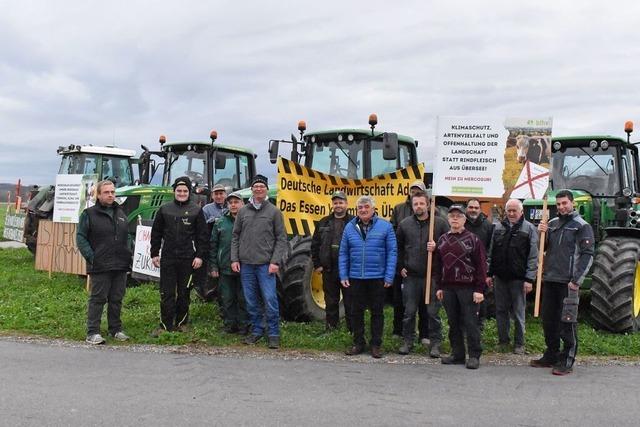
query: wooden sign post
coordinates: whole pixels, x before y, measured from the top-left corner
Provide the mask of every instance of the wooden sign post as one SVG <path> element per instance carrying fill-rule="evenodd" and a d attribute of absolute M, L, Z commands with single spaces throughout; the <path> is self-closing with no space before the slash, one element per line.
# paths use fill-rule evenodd
<path fill-rule="evenodd" d="M 431 278 L 433 259 L 433 253 L 430 251 L 428 251 L 427 256 L 427 268 L 425 288 L 425 304 L 430 304 L 431 284 Z M 429 237 L 428 242 L 432 241 L 434 236 L 435 214 L 436 199 L 435 196 L 432 196 L 431 201 L 429 221 Z"/>
<path fill-rule="evenodd" d="M 544 255 L 544 248 L 545 244 L 546 232 L 541 232 L 540 235 L 538 253 L 538 266 L 536 280 L 536 288 L 534 310 L 534 317 L 539 317 L 540 302 L 541 294 L 542 282 L 542 278 Z M 542 215 L 541 222 L 547 223 L 548 219 L 548 215 L 547 196 L 545 195 L 543 202 L 543 210 Z"/>

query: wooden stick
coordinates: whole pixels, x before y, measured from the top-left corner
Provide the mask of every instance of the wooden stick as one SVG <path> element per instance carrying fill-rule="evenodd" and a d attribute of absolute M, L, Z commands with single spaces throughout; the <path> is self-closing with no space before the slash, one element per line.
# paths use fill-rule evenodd
<path fill-rule="evenodd" d="M 56 242 L 56 237 L 57 239 L 56 232 L 57 230 L 56 223 L 52 221 L 53 232 L 52 234 L 51 253 L 49 259 L 48 274 L 50 280 L 52 277 L 52 272 L 54 259 L 54 255 Z"/>
<path fill-rule="evenodd" d="M 542 284 L 542 278 L 544 255 L 544 248 L 545 244 L 546 232 L 541 232 L 539 241 L 538 262 L 538 266 L 536 280 L 536 289 L 534 311 L 534 317 L 539 317 L 540 301 L 541 292 Z M 547 197 L 545 196 L 543 199 L 543 208 L 542 217 L 541 221 L 548 223 Z"/>
<path fill-rule="evenodd" d="M 91 289 L 90 275 L 88 274 L 87 273 L 86 282 L 86 292 L 89 293 L 90 293 Z"/>
<path fill-rule="evenodd" d="M 432 261 L 433 252 L 427 252 L 427 268 L 425 288 L 425 304 L 429 304 L 430 302 L 431 283 Z M 436 199 L 434 194 L 431 200 L 430 212 L 429 221 L 429 236 L 428 241 L 432 241 L 434 235 L 435 215 L 435 211 Z"/>

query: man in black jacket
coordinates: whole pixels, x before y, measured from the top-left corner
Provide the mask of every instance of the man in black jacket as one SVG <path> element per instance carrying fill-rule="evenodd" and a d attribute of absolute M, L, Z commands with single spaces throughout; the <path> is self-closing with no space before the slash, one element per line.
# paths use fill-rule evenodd
<path fill-rule="evenodd" d="M 105 340 L 100 334 L 100 325 L 104 304 L 108 303 L 107 315 L 109 332 L 116 340 L 125 341 L 128 337 L 122 330 L 122 323 L 120 317 L 122 302 L 125 294 L 127 275 L 132 255 L 128 243 L 128 229 L 127 216 L 119 205 L 115 201 L 115 185 L 110 181 L 106 180 L 98 183 L 96 188 L 97 202 L 94 206 L 83 211 L 80 217 L 76 239 L 79 250 L 87 262 L 87 271 L 91 278 L 91 290 L 88 302 L 87 319 L 87 335 L 86 342 L 93 344 L 104 344 Z"/>
<path fill-rule="evenodd" d="M 347 330 L 352 331 L 351 314 L 351 298 L 350 289 L 341 287 L 338 266 L 338 255 L 344 227 L 354 216 L 347 213 L 348 203 L 345 193 L 341 191 L 337 191 L 331 195 L 333 212 L 319 221 L 314 231 L 311 250 L 313 265 L 316 272 L 322 273 L 326 318 L 326 330 L 337 329 L 339 325 L 339 311 L 340 293 L 342 293 Z"/>
<path fill-rule="evenodd" d="M 187 330 L 188 316 L 190 300 L 188 281 L 194 270 L 202 267 L 203 261 L 208 251 L 208 229 L 201 208 L 194 202 L 190 200 L 191 182 L 187 176 L 177 178 L 173 184 L 174 194 L 174 200 L 161 206 L 156 215 L 152 228 L 150 253 L 153 265 L 160 268 L 161 318 L 161 326 L 154 331 L 152 335 L 157 336 L 164 331 L 170 331 L 177 330 L 183 332 Z"/>
<path fill-rule="evenodd" d="M 420 314 L 420 319 L 428 319 L 429 356 L 436 358 L 440 356 L 440 347 L 442 339 L 441 322 L 439 311 L 441 304 L 435 296 L 437 278 L 439 270 L 439 265 L 432 265 L 432 278 L 430 304 L 425 306 L 425 282 L 427 266 L 427 247 L 430 223 L 429 210 L 430 203 L 428 195 L 421 192 L 413 195 L 412 199 L 413 215 L 403 220 L 399 225 L 397 231 L 398 255 L 398 268 L 402 278 L 401 288 L 404 306 L 403 329 L 402 333 L 404 342 L 399 349 L 400 354 L 407 354 L 411 351 L 415 337 L 415 326 L 416 312 Z M 442 218 L 436 215 L 434 226 L 434 243 L 449 230 L 449 224 Z"/>

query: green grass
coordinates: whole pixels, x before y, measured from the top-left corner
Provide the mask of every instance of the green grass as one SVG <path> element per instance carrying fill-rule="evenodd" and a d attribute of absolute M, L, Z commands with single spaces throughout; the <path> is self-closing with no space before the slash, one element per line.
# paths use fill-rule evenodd
<path fill-rule="evenodd" d="M 6 202 L 4 203 L 0 203 L 0 241 L 4 241 L 7 240 L 3 238 L 5 219 L 7 211 L 7 204 Z"/>
<path fill-rule="evenodd" d="M 86 310 L 87 297 L 84 279 L 72 275 L 55 273 L 50 280 L 47 273 L 33 270 L 33 256 L 25 249 L 0 250 L 0 334 L 24 334 L 81 341 L 85 338 Z M 131 343 L 147 344 L 152 343 L 174 345 L 241 346 L 241 337 L 224 333 L 217 306 L 193 300 L 190 313 L 193 331 L 185 334 L 167 333 L 156 339 L 150 337 L 150 333 L 159 323 L 159 292 L 154 284 L 145 284 L 137 287 L 128 288 L 124 302 L 122 316 L 125 331 L 131 336 Z M 344 329 L 324 334 L 324 324 L 320 322 L 303 323 L 281 322 L 282 348 L 315 351 L 342 351 L 351 343 L 350 336 Z M 617 335 L 595 331 L 587 323 L 580 323 L 579 328 L 581 355 L 640 356 L 640 339 L 632 335 Z M 545 348 L 540 319 L 529 317 L 527 321 L 527 349 L 536 354 Z M 392 323 L 392 308 L 387 306 L 385 313 L 384 351 L 395 352 L 400 343 L 391 337 Z M 488 320 L 485 327 L 483 344 L 487 352 L 497 352 L 497 340 L 495 320 Z M 106 320 L 103 316 L 102 328 L 106 335 Z M 449 350 L 445 338 L 444 350 Z M 425 352 L 418 346 L 418 353 Z M 446 331 L 446 317 L 444 321 Z"/>

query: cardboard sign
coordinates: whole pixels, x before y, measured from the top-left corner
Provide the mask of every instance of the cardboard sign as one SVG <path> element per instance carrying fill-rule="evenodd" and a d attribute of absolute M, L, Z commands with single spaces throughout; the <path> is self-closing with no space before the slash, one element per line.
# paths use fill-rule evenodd
<path fill-rule="evenodd" d="M 283 214 L 287 235 L 312 235 L 317 221 L 331 212 L 331 194 L 339 190 L 344 192 L 348 199 L 348 212 L 355 216 L 357 199 L 364 195 L 371 196 L 376 202 L 376 211 L 379 216 L 387 220 L 391 218 L 394 206 L 407 200 L 410 184 L 417 180 L 423 181 L 424 168 L 423 164 L 367 179 L 349 179 L 325 174 L 280 157 L 277 164 L 278 171 L 277 183 L 278 187 L 278 207 Z"/>
<path fill-rule="evenodd" d="M 543 167 L 529 161 L 526 161 L 525 165 L 515 185 L 512 190 L 510 197 L 513 198 L 522 199 L 531 198 L 538 199 L 543 197 L 549 185 L 549 169 Z"/>
<path fill-rule="evenodd" d="M 86 263 L 79 250 L 76 244 L 76 238 L 77 224 L 69 223 L 55 223 L 49 220 L 39 220 L 38 235 L 35 264 L 35 269 L 48 271 L 59 272 L 81 275 L 86 275 Z"/>
<path fill-rule="evenodd" d="M 506 198 L 510 196 L 528 162 L 541 166 L 549 165 L 551 154 L 551 141 L 552 119 L 505 118 L 439 117 L 437 123 L 436 144 L 437 154 L 434 171 L 433 186 L 434 194 L 444 196 L 456 196 L 486 198 Z"/>
<path fill-rule="evenodd" d="M 78 223 L 80 214 L 84 209 L 94 205 L 96 198 L 96 186 L 98 182 L 98 175 L 68 174 L 66 175 L 57 175 L 56 179 L 53 222 L 74 223 Z"/>
<path fill-rule="evenodd" d="M 160 269 L 154 266 L 151 261 L 150 250 L 151 245 L 150 242 L 151 231 L 152 227 L 148 226 L 138 225 L 136 229 L 136 236 L 133 260 L 132 271 L 138 273 L 159 278 L 160 276 Z"/>
<path fill-rule="evenodd" d="M 3 238 L 9 240 L 20 242 L 22 243 L 24 239 L 24 230 L 26 218 L 26 214 L 16 212 L 12 214 L 8 212 L 6 216 L 3 233 Z"/>

